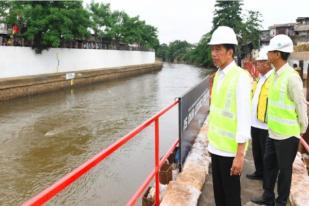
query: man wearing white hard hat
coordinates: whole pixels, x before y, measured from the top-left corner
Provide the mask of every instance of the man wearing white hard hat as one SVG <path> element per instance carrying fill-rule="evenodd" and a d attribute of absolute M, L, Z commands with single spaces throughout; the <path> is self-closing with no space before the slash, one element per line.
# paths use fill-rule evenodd
<path fill-rule="evenodd" d="M 286 205 L 290 191 L 292 171 L 292 165 L 298 149 L 300 135 L 305 132 L 308 124 L 307 111 L 301 78 L 298 74 L 287 62 L 288 57 L 293 51 L 293 41 L 286 35 L 281 34 L 272 38 L 269 46 L 268 59 L 273 66 L 275 70 L 273 74 L 274 78 L 269 90 L 268 101 L 268 108 L 267 121 L 269 133 L 269 138 L 267 138 L 265 148 L 264 162 L 263 195 L 252 199 L 252 202 L 262 205 L 271 205 L 282 206 Z M 275 200 L 274 188 L 277 179 L 277 183 L 278 196 Z"/>
<path fill-rule="evenodd" d="M 232 28 L 225 26 L 219 26 L 213 33 L 209 44 L 211 47 L 211 54 L 214 65 L 218 68 L 214 78 L 211 97 L 210 112 L 208 118 L 208 139 L 209 141 L 208 150 L 211 155 L 212 163 L 213 186 L 214 192 L 215 202 L 217 206 L 241 206 L 240 187 L 240 176 L 243 169 L 245 152 L 250 135 L 250 103 L 251 81 L 248 72 L 237 66 L 234 60 L 235 52 L 235 48 L 238 43 L 236 36 Z"/>
<path fill-rule="evenodd" d="M 263 180 L 263 175 L 264 167 L 263 160 L 265 149 L 265 143 L 268 136 L 267 118 L 266 117 L 267 111 L 267 107 L 268 95 L 269 87 L 272 81 L 272 77 L 271 74 L 273 71 L 267 56 L 268 48 L 264 46 L 260 51 L 255 63 L 260 75 L 257 81 L 254 82 L 253 89 L 252 107 L 251 124 L 252 149 L 254 163 L 255 167 L 255 171 L 251 174 L 246 174 L 247 178 L 257 180 Z"/>

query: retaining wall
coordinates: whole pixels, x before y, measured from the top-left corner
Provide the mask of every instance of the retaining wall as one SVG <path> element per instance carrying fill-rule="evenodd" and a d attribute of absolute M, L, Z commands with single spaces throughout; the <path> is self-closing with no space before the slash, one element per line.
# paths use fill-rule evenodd
<path fill-rule="evenodd" d="M 103 69 L 133 65 L 150 64 L 155 63 L 155 53 L 152 51 L 138 51 L 116 50 L 90 49 L 80 49 L 58 48 L 51 48 L 48 50 L 44 50 L 41 54 L 37 54 L 29 47 L 7 46 L 0 46 L 0 55 L 1 59 L 0 68 L 0 78 L 17 77 L 31 75 L 54 73 L 59 73 L 64 72 Z"/>
<path fill-rule="evenodd" d="M 116 79 L 159 70 L 162 68 L 162 63 L 152 63 L 154 64 L 133 65 L 129 66 L 117 67 L 105 69 L 88 70 L 73 72 L 61 72 L 50 74 L 33 75 L 20 77 L 6 78 L 0 78 L 0 101 L 12 99 L 19 97 L 43 93 L 56 90 L 77 86 L 89 84 Z"/>

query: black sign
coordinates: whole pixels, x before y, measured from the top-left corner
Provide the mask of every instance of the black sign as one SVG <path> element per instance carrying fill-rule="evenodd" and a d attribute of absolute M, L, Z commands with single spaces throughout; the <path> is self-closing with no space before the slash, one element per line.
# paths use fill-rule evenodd
<path fill-rule="evenodd" d="M 209 108 L 209 76 L 208 76 L 197 85 L 180 98 L 179 111 L 179 117 L 180 153 L 180 164 L 182 165 L 184 162 L 188 153 L 190 150 L 195 139 L 198 134 L 200 129 L 206 118 Z"/>

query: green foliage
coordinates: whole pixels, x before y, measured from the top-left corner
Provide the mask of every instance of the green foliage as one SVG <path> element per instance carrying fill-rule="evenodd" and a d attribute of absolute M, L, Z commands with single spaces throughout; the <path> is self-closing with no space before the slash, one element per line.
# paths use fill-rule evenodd
<path fill-rule="evenodd" d="M 243 55 L 244 51 L 240 51 L 240 48 L 245 48 L 247 49 L 248 45 L 252 45 L 253 48 L 258 48 L 259 46 L 260 31 L 261 27 L 260 25 L 261 21 L 260 19 L 261 15 L 259 12 L 253 11 L 248 11 L 248 15 L 242 18 L 242 1 L 232 1 L 228 0 L 224 1 L 220 0 L 216 0 L 215 9 L 213 20 L 213 26 L 210 32 L 204 35 L 199 42 L 196 47 L 190 50 L 187 50 L 187 53 L 183 55 L 183 59 L 185 62 L 201 66 L 212 66 L 210 47 L 208 45 L 209 40 L 210 42 L 211 35 L 216 28 L 222 25 L 228 26 L 234 29 L 238 39 L 239 44 L 239 48 L 237 48 L 237 52 Z"/>
<path fill-rule="evenodd" d="M 81 1 L 51 1 L 21 2 L 15 2 L 13 1 L 9 3 L 7 12 L 4 17 L 8 25 L 18 25 L 21 31 L 20 35 L 29 41 L 33 41 L 33 47 L 37 53 L 41 53 L 43 49 L 47 49 L 50 47 L 59 47 L 62 40 L 67 40 L 83 39 L 89 36 L 87 29 L 90 23 L 89 19 L 89 15 L 87 11 L 83 9 Z"/>
<path fill-rule="evenodd" d="M 210 53 L 210 49 L 208 45 L 208 43 L 210 39 L 210 35 L 209 33 L 205 35 L 204 35 L 200 41 L 197 46 L 195 46 L 185 41 L 176 40 L 176 41 L 170 43 L 169 45 L 165 44 L 161 44 L 159 48 L 156 51 L 156 55 L 164 61 L 176 63 L 181 62 L 183 62 L 197 65 L 202 66 L 210 65 L 211 64 Z"/>
<path fill-rule="evenodd" d="M 176 40 L 176 41 L 170 43 L 169 46 L 169 54 L 168 52 L 169 61 L 174 62 L 174 61 L 179 62 L 183 61 L 186 53 L 189 52 L 192 47 L 192 45 L 185 41 Z"/>
<path fill-rule="evenodd" d="M 217 0 L 215 6 L 216 7 L 213 20 L 213 25 L 212 32 L 219 26 L 223 25 L 228 26 L 234 29 L 235 33 L 237 34 L 238 42 L 239 47 L 236 50 L 239 55 L 242 56 L 249 51 L 249 48 L 258 48 L 259 44 L 261 24 L 261 14 L 257 11 L 248 11 L 248 14 L 242 16 L 242 8 L 241 8 L 243 4 L 241 0 L 237 1 L 219 1 Z"/>
<path fill-rule="evenodd" d="M 160 45 L 159 46 L 156 51 L 156 56 L 160 58 L 161 58 L 162 61 L 168 61 L 169 57 L 168 58 L 169 52 L 169 48 L 167 44 L 164 43 Z"/>
<path fill-rule="evenodd" d="M 163 61 L 174 62 L 184 62 L 187 57 L 187 55 L 192 49 L 193 45 L 185 41 L 176 40 L 176 41 L 170 43 L 168 46 L 165 44 L 160 45 L 156 52 L 157 56 L 158 57 L 162 59 Z"/>
<path fill-rule="evenodd" d="M 254 49 L 255 48 L 259 48 L 260 38 L 261 32 L 261 14 L 257 11 L 248 11 L 248 15 L 245 18 L 245 20 L 243 24 L 242 33 L 242 44 L 245 44 L 252 43 Z"/>
<path fill-rule="evenodd" d="M 215 4 L 215 10 L 213 20 L 213 27 L 211 33 L 219 26 L 224 25 L 224 26 L 228 26 L 234 29 L 235 32 L 239 34 L 242 29 L 242 21 L 241 16 L 242 10 L 241 6 L 243 5 L 241 1 L 227 1 L 217 0 Z"/>
<path fill-rule="evenodd" d="M 208 66 L 212 64 L 211 57 L 211 53 L 210 48 L 208 44 L 209 41 L 211 36 L 210 33 L 208 33 L 204 35 L 198 44 L 195 49 L 191 50 L 187 55 L 186 60 L 186 62 L 197 65 L 202 66 Z"/>
<path fill-rule="evenodd" d="M 130 44 L 137 44 L 145 48 L 156 48 L 159 44 L 157 33 L 157 29 L 154 27 L 146 24 L 145 21 L 140 20 L 138 16 L 134 17 L 129 17 L 125 12 L 121 11 L 117 11 L 111 12 L 109 4 L 97 3 L 92 2 L 88 7 L 90 14 L 91 24 L 91 28 L 93 31 L 95 36 L 102 38 L 106 40 L 115 40 L 119 42 Z"/>
<path fill-rule="evenodd" d="M 109 4 L 97 3 L 93 2 L 84 9 L 81 1 L 4 1 L 0 3 L 0 13 L 2 17 L 1 22 L 5 23 L 10 27 L 17 25 L 20 29 L 19 36 L 32 43 L 33 47 L 37 53 L 41 53 L 45 49 L 52 47 L 59 47 L 62 42 L 81 40 L 87 40 L 92 34 L 97 41 L 105 40 L 131 44 L 137 44 L 145 48 L 157 48 L 159 45 L 156 28 L 140 20 L 139 17 L 129 17 L 125 12 L 119 11 L 112 12 Z"/>
<path fill-rule="evenodd" d="M 110 4 L 94 3 L 93 1 L 87 8 L 90 14 L 90 19 L 91 23 L 90 27 L 94 33 L 95 37 L 104 38 L 112 38 L 108 35 L 110 32 L 113 24 L 112 13 L 110 9 Z"/>

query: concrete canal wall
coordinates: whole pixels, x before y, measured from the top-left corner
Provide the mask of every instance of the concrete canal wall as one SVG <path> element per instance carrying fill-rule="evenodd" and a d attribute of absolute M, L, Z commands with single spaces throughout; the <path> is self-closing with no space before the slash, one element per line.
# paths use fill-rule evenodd
<path fill-rule="evenodd" d="M 110 80 L 158 70 L 162 68 L 162 63 L 155 63 L 155 52 L 133 51 L 103 50 L 87 49 L 50 49 L 40 54 L 36 54 L 30 48 L 24 47 L 8 47 L 0 46 L 0 53 L 1 60 L 0 69 L 0 101 L 12 99 L 23 96 L 33 95 L 75 86 L 90 84 L 97 82 Z"/>
<path fill-rule="evenodd" d="M 0 78 L 0 101 L 12 99 L 19 97 L 43 93 L 60 89 L 76 86 L 85 85 L 105 81 L 126 77 L 136 75 L 162 69 L 162 63 L 154 63 L 152 64 L 133 65 L 129 66 L 117 67 L 106 69 L 88 70 L 73 72 L 62 72 L 50 74 L 35 75 L 19 77 L 9 78 Z"/>
<path fill-rule="evenodd" d="M 103 69 L 134 65 L 151 64 L 155 62 L 155 53 L 151 51 L 134 51 L 91 49 L 76 49 L 56 48 L 52 48 L 48 50 L 44 50 L 41 54 L 37 54 L 29 47 L 20 47 L 0 46 L 0 55 L 1 59 L 0 70 L 0 78 L 17 77 L 31 75 L 45 74 L 89 70 Z"/>

